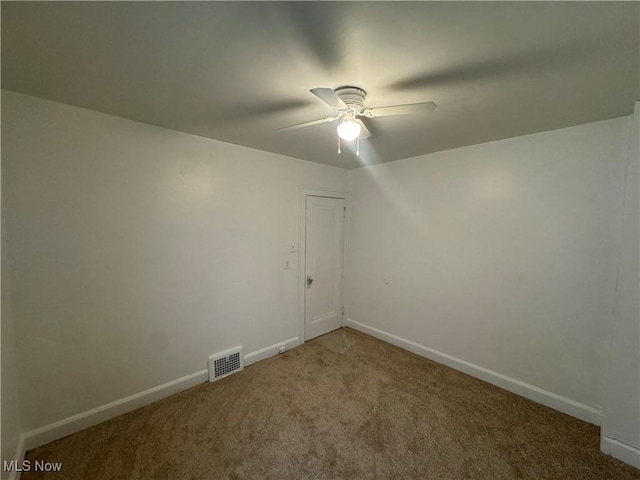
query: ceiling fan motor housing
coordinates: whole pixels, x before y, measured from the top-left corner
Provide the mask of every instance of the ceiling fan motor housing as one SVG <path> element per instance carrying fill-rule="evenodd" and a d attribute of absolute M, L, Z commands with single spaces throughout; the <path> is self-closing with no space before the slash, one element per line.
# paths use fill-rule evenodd
<path fill-rule="evenodd" d="M 366 96 L 366 92 L 358 87 L 348 86 L 344 86 L 334 90 L 336 94 L 349 108 L 352 113 L 357 114 L 361 112 L 363 108 L 364 103 Z"/>

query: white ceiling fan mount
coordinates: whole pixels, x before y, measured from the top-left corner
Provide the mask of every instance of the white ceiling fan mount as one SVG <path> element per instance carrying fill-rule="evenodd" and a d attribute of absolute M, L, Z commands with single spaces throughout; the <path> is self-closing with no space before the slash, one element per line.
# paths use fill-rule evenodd
<path fill-rule="evenodd" d="M 334 92 L 346 105 L 350 111 L 357 115 L 363 110 L 366 93 L 363 89 L 352 86 L 343 86 L 345 87 L 340 87 L 334 90 Z"/>

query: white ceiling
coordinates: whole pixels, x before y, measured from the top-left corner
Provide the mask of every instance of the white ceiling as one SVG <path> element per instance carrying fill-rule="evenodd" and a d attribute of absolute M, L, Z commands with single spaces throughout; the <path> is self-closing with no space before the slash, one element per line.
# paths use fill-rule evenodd
<path fill-rule="evenodd" d="M 634 101 L 640 98 L 639 62 L 640 52 L 639 30 L 640 2 L 127 2 L 1 2 L 3 88 L 206 137 L 322 163 L 349 168 L 631 114 Z M 277 132 L 278 128 L 331 115 L 333 111 L 309 93 L 310 87 L 336 87 L 355 84 L 368 92 L 366 107 L 434 100 L 438 105 L 436 112 L 424 116 L 374 118 L 370 123 L 374 138 L 363 141 L 360 158 L 344 150 L 338 156 L 335 125 L 327 124 L 289 132 Z"/>

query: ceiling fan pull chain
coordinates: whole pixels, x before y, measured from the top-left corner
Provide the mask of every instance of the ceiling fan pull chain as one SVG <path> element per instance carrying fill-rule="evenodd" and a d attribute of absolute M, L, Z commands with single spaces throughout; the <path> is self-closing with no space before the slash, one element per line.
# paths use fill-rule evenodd
<path fill-rule="evenodd" d="M 338 138 L 338 154 L 341 154 L 341 139 L 339 135 Z"/>
<path fill-rule="evenodd" d="M 359 156 L 360 150 L 360 137 L 359 135 L 356 139 L 356 155 Z"/>

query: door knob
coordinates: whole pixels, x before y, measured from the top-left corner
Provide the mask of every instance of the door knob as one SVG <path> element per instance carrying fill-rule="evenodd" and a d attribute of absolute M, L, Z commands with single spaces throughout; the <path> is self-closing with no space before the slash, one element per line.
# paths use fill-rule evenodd
<path fill-rule="evenodd" d="M 306 280 L 307 288 L 311 288 L 310 287 L 313 282 L 313 278 L 311 276 L 307 276 Z"/>

